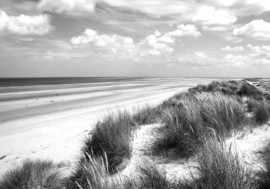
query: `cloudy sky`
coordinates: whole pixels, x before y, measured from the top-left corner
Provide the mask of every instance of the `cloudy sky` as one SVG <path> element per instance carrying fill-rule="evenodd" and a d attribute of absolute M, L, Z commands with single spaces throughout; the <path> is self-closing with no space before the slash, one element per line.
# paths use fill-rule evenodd
<path fill-rule="evenodd" d="M 270 77 L 270 1 L 266 0 L 0 0 L 0 77 L 27 77 L 116 76 L 159 76 L 222 77 Z"/>

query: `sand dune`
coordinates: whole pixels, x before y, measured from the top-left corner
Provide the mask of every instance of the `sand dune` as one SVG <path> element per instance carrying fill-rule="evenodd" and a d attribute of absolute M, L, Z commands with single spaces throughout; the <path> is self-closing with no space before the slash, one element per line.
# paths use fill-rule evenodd
<path fill-rule="evenodd" d="M 15 163 L 27 158 L 53 159 L 55 161 L 64 161 L 68 160 L 72 163 L 76 158 L 80 149 L 84 137 L 93 127 L 97 121 L 101 119 L 104 114 L 109 111 L 114 111 L 119 108 L 126 108 L 131 110 L 132 107 L 142 105 L 146 103 L 154 105 L 163 101 L 178 92 L 180 92 L 198 84 L 206 84 L 214 80 L 197 78 L 190 79 L 170 78 L 153 78 L 128 81 L 100 83 L 82 84 L 54 85 L 40 86 L 18 87 L 0 88 L 0 175 Z"/>

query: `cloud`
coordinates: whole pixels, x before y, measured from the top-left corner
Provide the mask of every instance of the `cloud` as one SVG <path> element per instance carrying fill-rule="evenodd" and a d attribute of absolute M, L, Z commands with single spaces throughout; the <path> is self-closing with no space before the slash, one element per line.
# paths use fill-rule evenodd
<path fill-rule="evenodd" d="M 265 67 L 269 67 L 270 65 L 270 60 L 265 58 L 263 58 L 261 59 L 255 60 L 253 64 L 254 66 Z"/>
<path fill-rule="evenodd" d="M 202 34 L 197 30 L 196 26 L 192 25 L 184 25 L 182 24 L 177 26 L 177 30 L 166 33 L 164 36 L 171 37 L 178 37 L 189 36 L 194 37 L 198 37 Z"/>
<path fill-rule="evenodd" d="M 70 42 L 74 45 L 80 47 L 85 47 L 100 48 L 98 50 L 107 49 L 107 53 L 111 54 L 118 55 L 118 57 L 131 57 L 139 59 L 144 58 L 151 56 L 157 57 L 164 56 L 168 56 L 174 52 L 174 46 L 177 42 L 176 39 L 187 36 L 196 37 L 200 36 L 200 33 L 194 25 L 179 25 L 176 30 L 162 34 L 157 30 L 152 34 L 149 35 L 137 43 L 134 43 L 133 39 L 129 37 L 125 37 L 113 34 L 100 34 L 96 31 L 91 29 L 86 29 L 81 36 L 71 38 Z"/>
<path fill-rule="evenodd" d="M 177 15 L 182 18 L 185 17 L 185 21 L 190 22 L 190 21 L 197 22 L 207 25 L 228 25 L 236 22 L 239 15 L 241 17 L 249 15 L 259 15 L 270 10 L 270 5 L 269 1 L 265 0 L 195 0 L 191 1 L 169 0 L 132 0 L 134 1 L 126 0 L 40 0 L 37 4 L 37 8 L 42 11 L 46 11 L 55 12 L 60 14 L 77 15 L 87 15 L 94 12 L 97 5 L 104 5 L 106 4 L 113 7 L 124 9 L 131 11 L 137 11 L 154 17 L 171 16 Z"/>
<path fill-rule="evenodd" d="M 90 29 L 86 29 L 83 33 L 83 35 L 77 37 L 73 37 L 70 42 L 74 45 L 84 45 L 91 44 L 98 47 L 114 46 L 117 47 L 124 46 L 133 45 L 133 39 L 128 37 L 124 37 L 117 35 L 104 35 L 106 34 L 100 35 L 97 31 Z"/>
<path fill-rule="evenodd" d="M 249 63 L 250 65 L 251 60 L 250 57 L 246 56 L 238 55 L 234 55 L 228 54 L 230 55 L 226 55 L 224 59 L 221 60 L 221 61 L 224 65 L 222 66 L 227 67 L 247 67 Z"/>
<path fill-rule="evenodd" d="M 203 3 L 205 3 L 213 5 L 213 6 L 222 8 L 231 9 L 236 16 L 240 16 L 255 15 L 259 15 L 270 10 L 270 2 L 265 0 L 225 0 L 227 1 L 221 0 L 203 0 Z"/>
<path fill-rule="evenodd" d="M 189 7 L 189 3 L 185 2 L 178 1 L 172 0 L 154 0 L 152 1 L 138 0 L 133 1 L 127 0 L 74 0 L 42 0 L 38 3 L 37 8 L 44 11 L 49 11 L 59 13 L 63 13 L 71 15 L 85 15 L 85 13 L 91 13 L 95 11 L 96 4 L 101 3 L 105 3 L 113 7 L 120 7 L 135 10 L 159 17 L 172 14 L 176 14 L 186 12 Z"/>
<path fill-rule="evenodd" d="M 136 50 L 138 54 L 142 57 L 151 56 L 151 55 L 154 56 L 166 55 L 170 54 L 175 50 L 170 46 L 174 45 L 175 41 L 175 38 L 163 35 L 163 37 L 157 30 L 155 33 L 148 36 L 144 39 L 138 44 L 136 46 Z"/>
<path fill-rule="evenodd" d="M 247 45 L 247 47 L 254 53 L 250 54 L 250 56 L 255 57 L 263 57 L 267 56 L 270 57 L 270 45 L 268 46 L 265 45 L 261 46 L 254 46 L 250 44 Z"/>
<path fill-rule="evenodd" d="M 236 22 L 237 20 L 237 19 L 232 13 L 227 10 L 223 9 L 217 9 L 214 7 L 206 5 L 202 5 L 204 6 L 199 7 L 196 12 L 192 15 L 192 21 L 195 22 L 199 22 L 203 24 L 204 25 L 228 25 Z"/>
<path fill-rule="evenodd" d="M 244 48 L 241 46 L 237 47 L 233 47 L 228 46 L 221 48 L 221 51 L 233 52 L 237 52 L 244 51 Z"/>
<path fill-rule="evenodd" d="M 232 67 L 241 68 L 247 68 L 258 67 L 258 68 L 262 67 L 267 68 L 265 67 L 270 68 L 270 58 L 265 57 L 263 58 L 259 57 L 254 57 L 250 55 L 238 55 L 228 54 L 223 57 L 218 59 L 214 57 L 212 57 L 203 52 L 194 52 L 196 53 L 190 55 L 186 55 L 182 57 L 177 58 L 177 62 L 183 65 L 190 67 L 196 68 L 205 67 L 209 67 L 214 68 L 212 67 L 221 68 L 227 67 L 234 68 Z"/>
<path fill-rule="evenodd" d="M 262 20 L 255 20 L 245 25 L 240 28 L 236 29 L 233 30 L 234 35 L 237 36 L 244 36 L 260 40 L 270 40 L 270 23 L 266 22 Z"/>
<path fill-rule="evenodd" d="M 23 15 L 23 14 L 19 16 L 11 16 L 7 15 L 4 11 L 0 11 L 0 33 L 4 34 L 13 33 L 11 34 L 26 35 L 44 35 L 50 33 L 53 29 L 54 27 L 50 25 L 50 20 L 48 16 L 46 15 L 33 16 Z"/>
<path fill-rule="evenodd" d="M 49 11 L 59 13 L 64 13 L 74 15 L 79 15 L 87 13 L 91 13 L 94 12 L 96 3 L 96 0 L 41 0 L 37 6 L 38 9 L 44 11 Z"/>
<path fill-rule="evenodd" d="M 270 69 L 270 59 L 264 58 L 253 57 L 252 55 L 234 55 L 228 54 L 230 55 L 226 55 L 220 62 L 222 67 L 241 67 L 239 68 L 248 67 L 259 67 L 257 68 L 264 67 L 269 67 Z"/>
<path fill-rule="evenodd" d="M 175 44 L 176 38 L 180 38 L 186 36 L 194 37 L 196 38 L 201 35 L 201 34 L 194 25 L 178 25 L 176 30 L 168 32 L 162 35 L 159 31 L 156 30 L 155 33 L 148 36 L 137 45 L 138 49 L 141 50 L 140 55 L 145 57 L 146 56 L 152 55 L 156 56 L 165 55 L 165 56 L 174 52 L 174 48 L 173 47 Z"/>

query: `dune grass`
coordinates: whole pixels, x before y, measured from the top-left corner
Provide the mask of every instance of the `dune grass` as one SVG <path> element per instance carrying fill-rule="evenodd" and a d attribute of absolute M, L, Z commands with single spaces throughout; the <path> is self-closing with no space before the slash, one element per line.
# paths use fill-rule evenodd
<path fill-rule="evenodd" d="M 50 161 L 32 160 L 26 160 L 20 165 L 16 165 L 4 175 L 1 179 L 0 184 L 0 188 L 3 189 L 34 189 L 43 188 L 58 189 L 63 188 L 65 187 L 66 179 L 65 177 L 60 170 L 61 165 L 57 165 Z"/>
<path fill-rule="evenodd" d="M 97 157 L 101 157 L 105 158 L 104 155 L 105 153 L 108 160 L 108 168 L 110 173 L 113 174 L 118 171 L 117 168 L 123 161 L 125 159 L 130 159 L 132 150 L 130 145 L 130 141 L 132 136 L 132 132 L 136 127 L 132 117 L 127 111 L 119 111 L 115 114 L 110 114 L 104 118 L 102 122 L 97 124 L 94 131 L 92 135 L 86 138 L 84 147 L 82 151 L 86 159 L 89 159 L 90 156 Z"/>
<path fill-rule="evenodd" d="M 178 101 L 175 106 L 168 111 L 164 113 L 163 120 L 166 126 L 160 129 L 160 134 L 163 136 L 161 140 L 156 141 L 153 147 L 153 153 L 157 155 L 168 152 L 172 153 L 172 150 L 178 157 L 189 157 L 195 152 L 194 149 L 198 146 L 202 145 L 202 139 L 203 139 L 212 135 L 217 135 L 221 137 L 227 137 L 234 131 L 241 130 L 244 126 L 251 125 L 252 123 L 251 119 L 246 116 L 246 112 L 243 106 L 236 97 L 229 96 L 218 93 L 207 93 L 203 92 L 192 96 L 193 97 L 185 97 Z"/>
<path fill-rule="evenodd" d="M 78 164 L 74 173 L 69 179 L 69 180 L 66 185 L 66 189 L 124 189 L 125 187 L 125 182 L 120 176 L 116 177 L 111 177 L 111 174 L 109 170 L 108 159 L 107 160 L 106 155 L 105 153 L 103 157 L 93 157 L 89 155 L 87 160 L 85 157 L 82 157 Z"/>
<path fill-rule="evenodd" d="M 268 122 L 270 118 L 270 105 L 269 101 L 264 100 L 262 101 L 257 101 L 252 99 L 248 99 L 246 103 L 247 103 L 247 107 L 249 112 L 253 113 L 253 117 L 255 122 L 260 125 Z"/>
<path fill-rule="evenodd" d="M 162 137 L 161 139 L 156 141 L 153 146 L 152 150 L 154 155 L 159 155 L 166 154 L 166 152 L 172 153 L 182 157 L 188 157 L 194 153 L 193 147 L 202 135 L 202 120 L 200 114 L 200 107 L 196 101 L 197 100 L 189 100 L 190 97 L 185 97 L 185 99 L 179 101 L 175 100 L 175 106 L 171 108 L 166 111 L 164 111 L 163 120 L 166 126 L 159 129 L 159 132 Z"/>
<path fill-rule="evenodd" d="M 251 175 L 251 172 L 241 165 L 240 159 L 237 154 L 233 154 L 231 151 L 231 147 L 227 148 L 221 140 L 221 142 L 215 139 L 207 139 L 204 144 L 204 147 L 200 149 L 198 160 L 199 164 L 198 170 L 199 172 L 200 178 L 196 180 L 186 187 L 188 189 L 218 189 L 216 188 L 223 189 L 253 189 L 257 188 L 257 187 Z"/>
<path fill-rule="evenodd" d="M 243 97 L 247 97 L 251 98 L 255 100 L 263 100 L 265 99 L 270 100 L 270 95 L 261 91 L 254 86 L 244 81 L 229 81 L 223 82 L 215 81 L 207 85 L 199 85 L 190 89 L 189 88 L 189 92 L 194 93 L 192 94 L 203 92 L 220 92 L 226 95 L 231 95 Z"/>

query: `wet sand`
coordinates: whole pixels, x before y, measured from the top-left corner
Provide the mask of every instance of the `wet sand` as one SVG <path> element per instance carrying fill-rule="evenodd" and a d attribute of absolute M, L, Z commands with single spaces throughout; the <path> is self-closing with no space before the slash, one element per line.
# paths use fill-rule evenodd
<path fill-rule="evenodd" d="M 79 155 L 83 140 L 92 129 L 97 121 L 101 120 L 106 113 L 114 111 L 118 109 L 125 108 L 131 111 L 133 107 L 142 106 L 146 103 L 152 105 L 157 104 L 179 92 L 183 91 L 198 84 L 206 84 L 216 79 L 196 78 L 149 78 L 129 81 L 110 82 L 85 84 L 50 85 L 38 86 L 8 87 L 0 88 L 0 174 L 3 174 L 7 169 L 11 168 L 13 163 L 18 163 L 27 158 L 33 159 L 37 158 L 42 159 L 50 159 L 56 162 L 65 161 L 75 162 Z"/>

